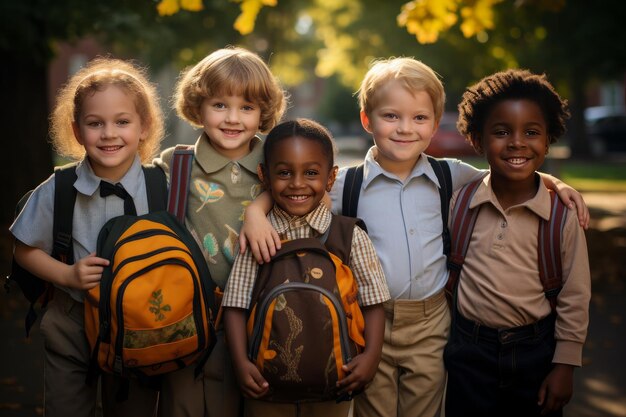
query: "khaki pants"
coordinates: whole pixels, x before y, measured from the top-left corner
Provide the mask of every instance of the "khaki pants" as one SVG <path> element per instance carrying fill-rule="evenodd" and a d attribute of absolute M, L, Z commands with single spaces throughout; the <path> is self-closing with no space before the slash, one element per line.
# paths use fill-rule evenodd
<path fill-rule="evenodd" d="M 450 316 L 443 290 L 441 292 L 423 301 L 401 300 L 389 301 L 384 304 L 386 315 L 385 332 L 382 356 L 377 372 L 372 382 L 365 391 L 354 399 L 355 416 L 360 417 L 387 416 L 392 417 L 402 416 L 434 417 L 440 414 L 445 384 L 445 372 L 443 358 L 443 353 L 448 337 L 450 325 Z"/>
<path fill-rule="evenodd" d="M 232 366 L 232 361 L 224 340 L 224 333 L 220 329 L 217 333 L 217 342 L 204 367 L 204 375 L 194 378 L 195 367 L 191 366 L 167 375 L 163 380 L 159 406 L 159 417 L 238 417 L 242 401 Z"/>
<path fill-rule="evenodd" d="M 85 383 L 91 354 L 84 329 L 84 305 L 74 300 L 65 292 L 57 289 L 42 319 L 40 328 L 44 341 L 44 416 L 49 417 L 88 417 L 95 416 L 97 396 L 96 382 L 91 387 Z M 142 387 L 134 380 L 130 380 L 129 397 L 125 402 L 117 402 L 115 396 L 121 380 L 113 375 L 103 375 L 101 383 L 104 416 L 155 416 L 158 395 L 157 391 Z"/>
<path fill-rule="evenodd" d="M 246 399 L 244 404 L 244 416 L 247 417 L 347 417 L 350 409 L 351 402 L 345 401 L 338 404 L 333 401 L 293 404 L 277 403 Z"/>

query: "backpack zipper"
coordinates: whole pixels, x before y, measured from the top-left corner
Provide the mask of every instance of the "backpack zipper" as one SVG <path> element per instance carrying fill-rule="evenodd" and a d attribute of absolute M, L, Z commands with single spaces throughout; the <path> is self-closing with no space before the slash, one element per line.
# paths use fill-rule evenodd
<path fill-rule="evenodd" d="M 117 241 L 112 250 L 112 256 L 116 253 L 120 246 L 132 241 L 141 239 L 151 237 L 155 235 L 163 235 L 172 237 L 179 241 L 181 240 L 178 235 L 174 233 L 164 229 L 150 229 L 146 230 L 140 231 L 124 238 L 124 239 Z"/>
<path fill-rule="evenodd" d="M 196 326 L 198 338 L 198 346 L 204 346 L 205 340 L 204 328 L 202 324 L 202 318 L 197 316 L 202 314 L 201 309 L 201 304 L 199 298 L 198 278 L 188 264 L 176 258 L 168 258 L 146 267 L 136 272 L 127 278 L 123 284 L 119 288 L 116 300 L 116 307 L 118 330 L 115 346 L 114 371 L 122 375 L 123 368 L 123 339 L 124 335 L 122 297 L 127 286 L 136 278 L 152 270 L 160 267 L 166 265 L 176 264 L 185 268 L 189 271 L 194 285 L 193 310 L 194 322 Z"/>
<path fill-rule="evenodd" d="M 284 292 L 299 290 L 315 291 L 320 293 L 331 301 L 338 316 L 340 335 L 340 341 L 342 353 L 342 358 L 345 365 L 353 359 L 349 355 L 349 340 L 347 324 L 347 319 L 341 303 L 337 299 L 335 295 L 326 289 L 318 286 L 297 282 L 290 282 L 281 284 L 273 288 L 263 299 L 259 305 L 255 319 L 249 352 L 249 360 L 256 362 L 262 337 L 262 322 L 267 313 L 272 300 Z"/>
<path fill-rule="evenodd" d="M 191 254 L 187 251 L 179 247 L 175 247 L 168 246 L 168 247 L 157 249 L 153 251 L 139 255 L 124 259 L 110 275 L 107 275 L 108 279 L 103 279 L 102 281 L 100 293 L 100 302 L 98 306 L 98 314 L 100 317 L 100 331 L 103 336 L 102 341 L 108 343 L 111 341 L 108 336 L 111 313 L 111 298 L 109 297 L 115 278 L 121 267 L 129 263 L 150 257 L 171 250 L 176 250 L 188 254 L 191 258 Z M 115 258 L 115 252 L 112 253 L 111 259 Z"/>
<path fill-rule="evenodd" d="M 111 315 L 110 306 L 110 293 L 114 278 L 120 267 L 131 259 L 141 259 L 159 253 L 159 249 L 149 253 L 126 259 L 109 275 L 107 275 L 108 279 L 102 279 L 101 285 L 99 309 L 99 313 L 101 340 L 106 343 L 110 343 L 110 319 Z M 122 244 L 158 235 L 165 235 L 174 238 L 179 242 L 181 242 L 181 246 L 186 246 L 179 236 L 174 233 L 160 229 L 149 229 L 137 233 L 127 237 L 115 244 L 110 256 L 111 263 Z M 190 253 L 181 248 L 176 248 L 186 253 Z"/>

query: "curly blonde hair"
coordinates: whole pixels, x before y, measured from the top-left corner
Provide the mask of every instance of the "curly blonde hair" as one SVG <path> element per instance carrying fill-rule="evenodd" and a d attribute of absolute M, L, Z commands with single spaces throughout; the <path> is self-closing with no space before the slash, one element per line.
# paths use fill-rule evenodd
<path fill-rule="evenodd" d="M 272 129 L 282 117 L 286 107 L 286 94 L 263 60 L 256 54 L 245 49 L 237 47 L 227 47 L 213 52 L 191 68 L 183 71 L 175 88 L 174 101 L 174 107 L 180 117 L 197 127 L 203 127 L 200 112 L 203 100 L 221 94 L 232 95 L 241 95 L 251 102 L 258 103 L 261 111 L 259 131 L 265 133 Z"/>
<path fill-rule="evenodd" d="M 136 109 L 140 117 L 142 125 L 146 132 L 146 137 L 139 144 L 138 153 L 143 163 L 150 162 L 157 153 L 164 135 L 164 127 L 162 110 L 159 104 L 157 91 L 154 85 L 147 79 L 146 70 L 132 63 L 118 59 L 106 58 L 95 58 L 71 77 L 58 93 L 55 106 L 51 116 L 50 135 L 54 149 L 61 155 L 76 160 L 84 159 L 85 149 L 75 138 L 72 125 L 79 120 L 85 98 L 99 91 L 103 91 L 107 86 L 115 85 L 134 97 Z"/>
<path fill-rule="evenodd" d="M 357 93 L 361 111 L 369 116 L 378 103 L 379 99 L 378 93 L 384 85 L 393 80 L 399 81 L 407 91 L 413 94 L 417 92 L 424 91 L 428 94 L 432 102 L 435 114 L 435 120 L 439 122 L 443 114 L 445 102 L 445 93 L 443 85 L 438 76 L 431 68 L 420 61 L 409 57 L 398 57 L 394 58 L 384 59 L 374 61 L 364 78 Z"/>

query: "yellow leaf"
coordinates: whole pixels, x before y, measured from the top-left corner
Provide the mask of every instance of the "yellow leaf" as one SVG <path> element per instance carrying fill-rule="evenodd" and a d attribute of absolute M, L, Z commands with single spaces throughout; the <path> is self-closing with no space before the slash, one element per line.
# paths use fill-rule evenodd
<path fill-rule="evenodd" d="M 260 10 L 264 6 L 275 6 L 278 2 L 275 0 L 241 0 L 241 13 L 237 18 L 233 26 L 240 34 L 245 35 L 249 34 L 254 30 L 256 18 Z"/>
<path fill-rule="evenodd" d="M 457 17 L 456 12 L 458 8 L 458 3 L 462 0 L 413 0 L 403 5 L 400 13 L 397 18 L 398 25 L 406 27 L 409 33 L 414 34 L 420 43 L 434 43 L 438 39 L 439 33 L 448 29 L 457 22 Z"/>
<path fill-rule="evenodd" d="M 190 11 L 199 11 L 203 9 L 203 5 L 202 0 L 181 0 L 181 4 L 180 5 L 182 9 Z"/>
<path fill-rule="evenodd" d="M 180 8 L 178 0 L 162 0 L 157 6 L 157 10 L 160 16 L 169 16 L 174 14 L 178 12 Z"/>
<path fill-rule="evenodd" d="M 468 38 L 477 34 L 487 29 L 492 29 L 494 26 L 494 15 L 493 6 L 503 0 L 476 0 L 472 2 L 469 2 L 469 6 L 461 8 L 461 14 L 463 21 L 460 27 L 464 36 Z"/>

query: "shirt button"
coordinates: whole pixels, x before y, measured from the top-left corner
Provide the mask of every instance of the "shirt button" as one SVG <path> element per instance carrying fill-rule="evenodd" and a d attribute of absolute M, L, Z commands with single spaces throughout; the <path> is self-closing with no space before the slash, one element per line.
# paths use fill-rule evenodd
<path fill-rule="evenodd" d="M 498 234 L 497 237 L 498 240 L 503 240 L 503 234 Z"/>
<path fill-rule="evenodd" d="M 506 228 L 507 227 L 507 223 L 508 222 L 504 221 L 501 223 L 501 227 L 503 228 Z"/>
<path fill-rule="evenodd" d="M 414 229 L 410 229 L 409 232 L 409 234 L 413 235 L 415 232 L 415 230 Z"/>
<path fill-rule="evenodd" d="M 232 164 L 231 169 L 231 183 L 236 184 L 240 183 L 241 179 L 241 169 L 238 163 L 236 163 L 236 162 Z"/>

